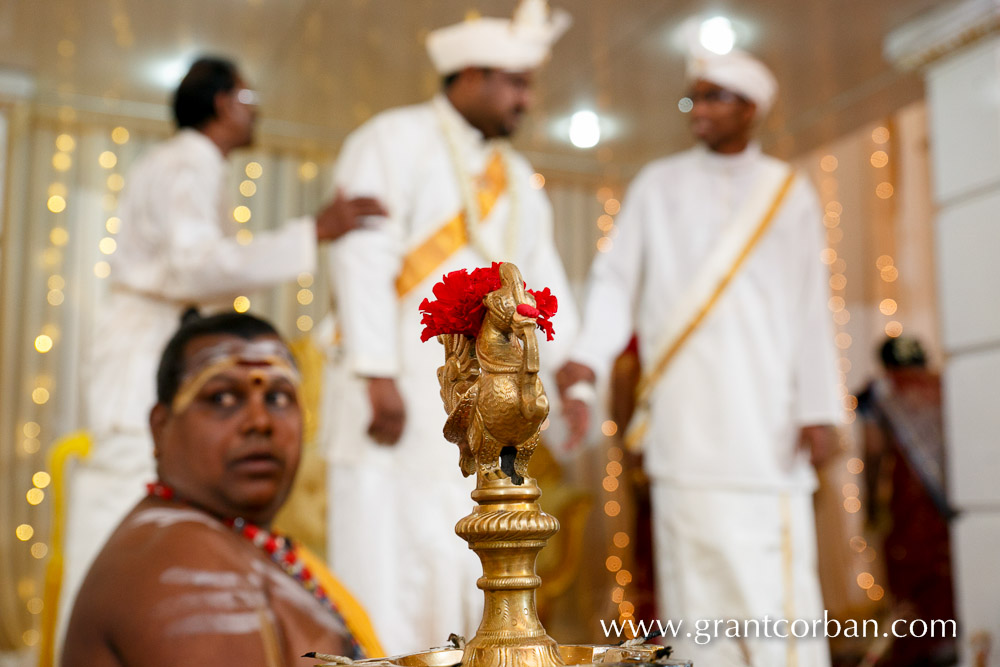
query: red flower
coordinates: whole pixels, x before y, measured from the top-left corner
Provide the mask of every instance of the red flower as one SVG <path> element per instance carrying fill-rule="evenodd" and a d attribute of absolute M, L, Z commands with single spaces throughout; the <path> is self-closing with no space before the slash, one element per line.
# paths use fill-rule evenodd
<path fill-rule="evenodd" d="M 432 290 L 436 300 L 424 299 L 419 306 L 422 316 L 421 324 L 425 326 L 421 335 L 422 342 L 441 334 L 462 334 L 473 337 L 478 334 L 485 316 L 486 310 L 483 300 L 487 294 L 502 287 L 499 272 L 499 263 L 495 262 L 490 268 L 474 268 L 471 273 L 464 269 L 445 274 Z M 549 318 L 556 313 L 557 299 L 546 288 L 539 292 L 528 290 L 536 299 L 538 315 L 533 313 L 528 315 L 537 317 L 538 325 L 547 334 L 547 339 L 551 340 L 554 332 Z"/>
<path fill-rule="evenodd" d="M 527 290 L 535 299 L 536 303 L 536 307 L 539 313 L 536 318 L 537 323 L 540 329 L 545 332 L 547 341 L 554 339 L 554 329 L 550 319 L 556 314 L 558 306 L 557 298 L 551 294 L 550 289 L 547 287 L 539 291 L 531 290 Z"/>

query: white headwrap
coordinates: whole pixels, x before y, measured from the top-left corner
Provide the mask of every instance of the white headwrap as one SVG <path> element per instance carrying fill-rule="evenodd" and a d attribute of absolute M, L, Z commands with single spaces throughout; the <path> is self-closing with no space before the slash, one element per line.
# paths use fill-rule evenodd
<path fill-rule="evenodd" d="M 708 81 L 752 101 L 757 106 L 757 117 L 761 118 L 771 109 L 777 90 L 777 83 L 770 71 L 765 65 L 744 51 L 734 50 L 725 55 L 718 55 L 705 50 L 691 55 L 687 67 L 687 80 L 691 82 L 699 79 Z"/>
<path fill-rule="evenodd" d="M 432 31 L 427 37 L 427 49 L 437 72 L 443 76 L 455 73 L 466 67 L 486 67 L 514 71 L 524 71 L 536 68 L 548 57 L 551 45 L 565 32 L 571 22 L 569 14 L 562 10 L 553 10 L 550 15 L 546 0 L 522 0 L 512 19 L 485 17 L 475 18 Z"/>

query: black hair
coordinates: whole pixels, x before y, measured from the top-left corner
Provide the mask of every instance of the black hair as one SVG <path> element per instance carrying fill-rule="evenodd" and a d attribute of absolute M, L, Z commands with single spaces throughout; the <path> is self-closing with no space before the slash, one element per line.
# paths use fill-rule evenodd
<path fill-rule="evenodd" d="M 217 94 L 231 91 L 237 86 L 238 74 L 235 64 L 225 59 L 214 57 L 202 57 L 193 64 L 179 85 L 173 97 L 173 110 L 176 123 L 178 128 L 190 127 L 196 129 L 202 128 L 206 123 L 216 117 L 215 98 Z"/>
<path fill-rule="evenodd" d="M 880 348 L 879 355 L 884 367 L 888 369 L 899 368 L 926 367 L 927 362 L 926 355 L 919 341 L 914 338 L 900 336 L 887 338 Z"/>
<path fill-rule="evenodd" d="M 167 344 L 161 356 L 156 378 L 158 402 L 169 405 L 173 400 L 178 390 L 185 367 L 185 350 L 189 343 L 201 337 L 221 334 L 234 336 L 249 340 L 262 336 L 280 336 L 276 329 L 268 322 L 249 314 L 229 312 L 202 317 L 195 308 L 188 308 L 181 317 L 181 324 Z"/>

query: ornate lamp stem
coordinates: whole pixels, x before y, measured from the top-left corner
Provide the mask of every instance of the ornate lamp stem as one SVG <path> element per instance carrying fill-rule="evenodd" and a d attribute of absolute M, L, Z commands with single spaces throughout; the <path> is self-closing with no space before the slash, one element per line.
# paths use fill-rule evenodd
<path fill-rule="evenodd" d="M 466 646 L 462 662 L 464 667 L 550 667 L 563 664 L 556 641 L 548 636 L 538 617 L 535 602 L 535 592 L 542 580 L 535 572 L 536 557 L 547 541 L 559 528 L 558 520 L 540 510 L 537 500 L 541 493 L 533 478 L 526 477 L 522 485 L 514 485 L 510 479 L 485 480 L 481 478 L 472 496 L 478 505 L 471 514 L 457 522 L 456 533 L 466 540 L 482 561 L 484 573 L 477 586 L 485 592 L 484 616 L 476 635 Z"/>

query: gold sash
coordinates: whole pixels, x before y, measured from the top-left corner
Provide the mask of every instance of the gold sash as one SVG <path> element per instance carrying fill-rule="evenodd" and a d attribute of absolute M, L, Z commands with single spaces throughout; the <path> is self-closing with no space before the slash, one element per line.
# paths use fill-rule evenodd
<path fill-rule="evenodd" d="M 788 168 L 787 175 L 781 183 L 765 212 L 728 268 L 715 285 L 708 297 L 695 311 L 693 315 L 669 343 L 649 371 L 643 373 L 636 389 L 636 413 L 625 435 L 625 444 L 630 449 L 637 451 L 648 428 L 649 414 L 649 402 L 653 389 L 662 377 L 677 354 L 699 326 L 703 323 L 718 302 L 723 293 L 769 227 L 789 190 L 795 178 L 795 171 Z"/>
<path fill-rule="evenodd" d="M 420 245 L 411 251 L 403 258 L 402 267 L 396 281 L 397 296 L 402 298 L 426 279 L 446 260 L 469 242 L 466 226 L 466 216 L 464 212 L 460 212 L 444 224 Z M 479 220 L 485 221 L 496 203 L 507 189 L 507 174 L 503 158 L 499 151 L 494 151 L 483 174 L 476 180 L 478 185 L 476 196 L 480 212 Z"/>

